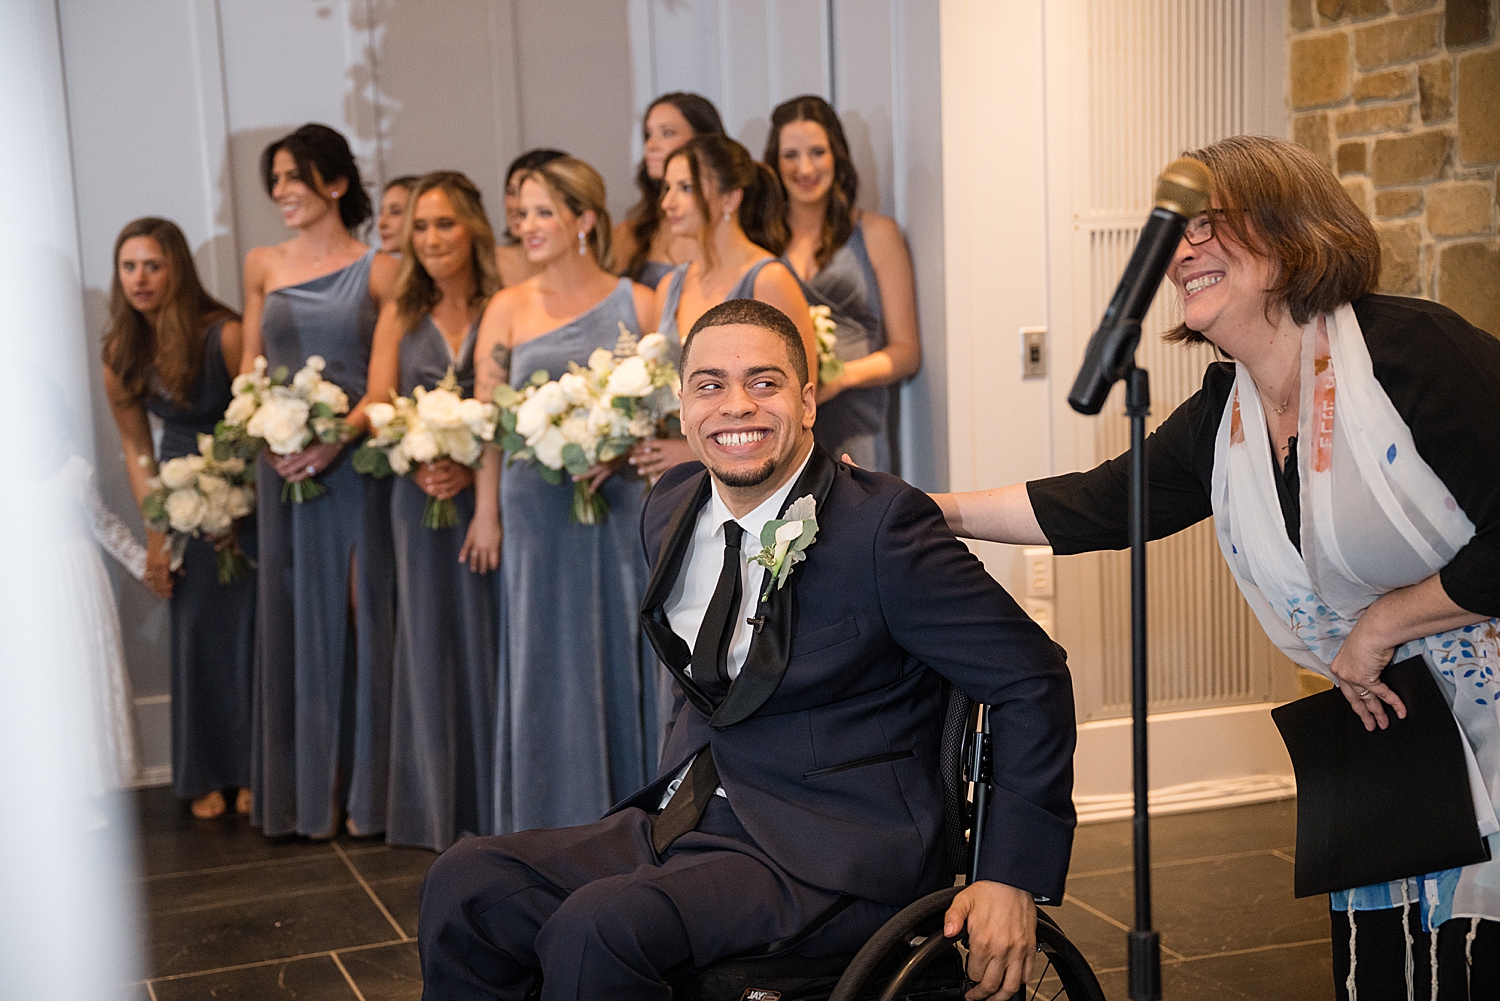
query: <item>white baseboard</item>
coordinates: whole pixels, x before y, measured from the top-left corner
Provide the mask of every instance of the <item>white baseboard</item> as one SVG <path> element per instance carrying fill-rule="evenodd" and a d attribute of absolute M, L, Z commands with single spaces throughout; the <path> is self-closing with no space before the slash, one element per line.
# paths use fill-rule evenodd
<path fill-rule="evenodd" d="M 1279 703 L 1259 703 L 1202 710 L 1154 714 L 1148 717 L 1150 789 L 1149 802 L 1153 812 L 1168 814 L 1268 801 L 1296 796 L 1291 762 L 1269 713 Z M 1131 721 L 1127 718 L 1085 722 L 1078 727 L 1074 799 L 1080 824 L 1129 817 L 1133 809 Z"/>
<path fill-rule="evenodd" d="M 172 769 L 169 764 L 148 766 L 140 769 L 135 780 L 129 784 L 129 788 L 146 788 L 166 786 L 170 785 L 172 780 Z"/>

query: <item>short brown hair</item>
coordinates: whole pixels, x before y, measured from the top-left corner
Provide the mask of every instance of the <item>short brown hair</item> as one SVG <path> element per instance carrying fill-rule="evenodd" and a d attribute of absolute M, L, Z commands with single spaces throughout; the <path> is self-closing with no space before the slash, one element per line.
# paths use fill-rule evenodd
<path fill-rule="evenodd" d="M 682 346 L 681 357 L 681 369 L 686 374 L 688 356 L 694 340 L 701 331 L 713 327 L 733 325 L 746 325 L 760 327 L 774 333 L 783 341 L 800 385 L 805 385 L 809 380 L 809 366 L 801 334 L 791 319 L 779 309 L 767 303 L 753 299 L 730 299 L 716 305 L 701 315 L 693 325 Z"/>
<path fill-rule="evenodd" d="M 501 286 L 495 255 L 495 237 L 484 208 L 480 191 L 464 174 L 452 171 L 440 171 L 427 174 L 413 182 L 401 238 L 401 259 L 396 284 L 396 299 L 398 319 L 403 331 L 409 332 L 415 329 L 423 316 L 432 310 L 441 297 L 436 285 L 419 260 L 414 247 L 413 224 L 418 199 L 429 191 L 440 190 L 447 196 L 458 221 L 467 231 L 471 241 L 471 263 L 475 288 L 470 304 L 482 312 L 489 299 Z"/>
<path fill-rule="evenodd" d="M 1326 163 L 1295 143 L 1279 138 L 1241 135 L 1183 154 L 1206 164 L 1213 173 L 1213 195 L 1223 212 L 1212 219 L 1217 236 L 1229 235 L 1231 243 L 1275 264 L 1275 275 L 1267 296 L 1269 306 L 1285 308 L 1298 325 L 1377 289 L 1380 270 L 1380 247 L 1373 225 L 1346 192 Z M 1165 336 L 1171 341 L 1201 343 L 1207 339 L 1182 323 Z"/>

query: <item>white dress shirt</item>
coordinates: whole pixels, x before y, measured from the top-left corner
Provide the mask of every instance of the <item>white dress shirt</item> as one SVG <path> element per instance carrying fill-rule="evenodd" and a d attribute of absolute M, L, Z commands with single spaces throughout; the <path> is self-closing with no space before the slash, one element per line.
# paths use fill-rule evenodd
<path fill-rule="evenodd" d="M 727 656 L 727 671 L 731 680 L 737 677 L 747 658 L 755 627 L 747 621 L 756 613 L 767 570 L 762 565 L 748 561 L 762 550 L 760 535 L 766 523 L 778 517 L 811 456 L 810 452 L 785 485 L 743 517 L 735 518 L 721 497 L 718 483 L 711 478 L 711 498 L 699 512 L 689 548 L 684 557 L 683 568 L 663 608 L 671 628 L 692 649 L 723 567 L 724 522 L 735 520 L 745 532 L 741 542 L 741 608 L 733 618 L 733 636 Z M 663 808 L 676 791 L 691 764 L 691 759 L 670 784 L 661 804 Z M 725 795 L 720 787 L 715 794 Z"/>

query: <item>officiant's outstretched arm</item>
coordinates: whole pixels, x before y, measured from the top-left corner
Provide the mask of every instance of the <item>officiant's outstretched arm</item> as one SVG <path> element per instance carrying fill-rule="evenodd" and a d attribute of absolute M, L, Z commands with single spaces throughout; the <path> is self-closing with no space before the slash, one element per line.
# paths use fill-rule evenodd
<path fill-rule="evenodd" d="M 808 956 L 855 951 L 901 907 L 952 882 L 941 848 L 944 798 L 940 758 L 948 679 L 993 709 L 995 795 L 980 859 L 980 879 L 960 893 L 947 917 L 948 931 L 968 930 L 971 998 L 1008 997 L 1023 983 L 1035 952 L 1036 899 L 1060 903 L 1072 844 L 1073 698 L 1063 655 L 952 535 L 933 501 L 898 478 L 838 464 L 813 442 L 816 397 L 798 327 L 765 302 L 741 299 L 719 303 L 694 323 L 682 353 L 682 429 L 698 460 L 667 470 L 646 501 L 640 525 L 651 568 L 639 622 L 680 692 L 655 781 L 590 825 L 460 841 L 436 862 L 424 883 L 419 935 L 427 998 L 522 998 L 542 975 L 542 998 L 668 999 L 671 981 L 696 968 L 803 933 Z"/>

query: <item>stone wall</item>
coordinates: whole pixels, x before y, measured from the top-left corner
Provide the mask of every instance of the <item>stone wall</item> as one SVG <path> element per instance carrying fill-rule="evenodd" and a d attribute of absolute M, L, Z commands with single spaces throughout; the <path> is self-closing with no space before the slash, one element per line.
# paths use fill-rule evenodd
<path fill-rule="evenodd" d="M 1382 245 L 1382 291 L 1440 300 L 1495 336 L 1500 336 L 1500 193 L 1497 189 L 1497 167 L 1500 163 L 1500 0 L 1289 0 L 1289 99 L 1294 139 L 1328 161 L 1354 199 L 1374 220 Z"/>

